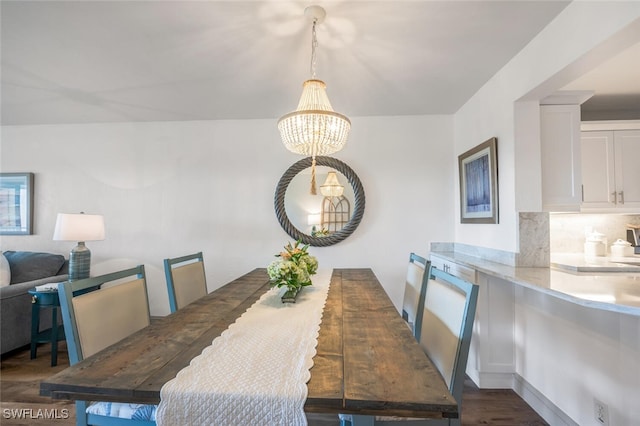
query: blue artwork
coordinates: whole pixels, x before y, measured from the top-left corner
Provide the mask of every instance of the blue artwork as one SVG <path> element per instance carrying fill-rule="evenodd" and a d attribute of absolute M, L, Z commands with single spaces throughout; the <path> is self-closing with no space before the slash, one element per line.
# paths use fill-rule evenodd
<path fill-rule="evenodd" d="M 492 138 L 458 156 L 460 179 L 460 201 L 461 223 L 498 223 L 498 206 L 497 187 L 498 183 L 497 166 L 497 138 Z"/>
<path fill-rule="evenodd" d="M 490 167 L 488 155 L 484 155 L 469 162 L 464 165 L 465 169 L 466 209 L 467 213 L 482 213 L 491 211 Z"/>

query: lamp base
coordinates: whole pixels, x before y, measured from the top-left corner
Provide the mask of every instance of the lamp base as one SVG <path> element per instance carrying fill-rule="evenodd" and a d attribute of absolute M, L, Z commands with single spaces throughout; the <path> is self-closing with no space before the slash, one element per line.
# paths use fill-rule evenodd
<path fill-rule="evenodd" d="M 86 247 L 84 242 L 78 242 L 78 245 L 71 250 L 69 258 L 69 281 L 73 281 L 82 279 L 89 278 L 90 274 L 91 253 L 89 249 Z"/>

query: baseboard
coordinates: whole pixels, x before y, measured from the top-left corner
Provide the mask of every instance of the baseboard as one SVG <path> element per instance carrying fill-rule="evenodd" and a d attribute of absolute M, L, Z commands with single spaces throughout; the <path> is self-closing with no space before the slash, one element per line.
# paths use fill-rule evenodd
<path fill-rule="evenodd" d="M 514 386 L 514 373 L 492 373 L 480 372 L 476 370 L 468 370 L 466 372 L 469 378 L 481 389 L 512 389 Z"/>
<path fill-rule="evenodd" d="M 580 426 L 574 421 L 559 408 L 518 374 L 513 374 L 513 385 L 512 389 L 546 421 L 551 425 L 566 426 Z"/>

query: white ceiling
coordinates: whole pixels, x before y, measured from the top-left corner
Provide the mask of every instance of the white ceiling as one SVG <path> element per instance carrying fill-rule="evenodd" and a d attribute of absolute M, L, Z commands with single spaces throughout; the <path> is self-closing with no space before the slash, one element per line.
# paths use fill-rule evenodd
<path fill-rule="evenodd" d="M 640 119 L 640 41 L 633 46 L 616 55 L 596 68 L 588 72 L 573 82 L 562 88 L 564 90 L 586 90 L 593 91 L 594 95 L 582 105 L 582 118 L 587 120 L 598 119 Z"/>
<path fill-rule="evenodd" d="M 28 124 L 267 118 L 272 120 L 296 108 L 303 81 L 310 77 L 310 24 L 303 15 L 308 2 L 294 1 L 42 1 L 1 1 L 1 121 L 2 125 Z M 349 116 L 452 114 L 569 3 L 565 1 L 475 1 L 318 1 L 328 11 L 326 21 L 318 26 L 318 53 L 317 76 L 326 82 L 333 108 Z"/>

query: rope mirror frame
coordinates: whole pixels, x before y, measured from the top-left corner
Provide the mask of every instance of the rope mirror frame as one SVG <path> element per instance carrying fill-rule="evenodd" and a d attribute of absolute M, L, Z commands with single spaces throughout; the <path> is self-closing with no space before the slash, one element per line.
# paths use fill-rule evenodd
<path fill-rule="evenodd" d="M 312 157 L 308 157 L 300 160 L 287 169 L 280 179 L 277 185 L 274 200 L 275 213 L 282 228 L 293 238 L 311 246 L 318 247 L 322 247 L 334 245 L 340 242 L 353 233 L 358 226 L 363 216 L 365 207 L 365 195 L 363 187 L 357 175 L 347 164 L 333 157 L 321 156 L 316 156 L 316 165 L 330 167 L 341 173 L 348 181 L 351 185 L 354 193 L 354 204 L 353 213 L 350 219 L 342 229 L 330 235 L 321 237 L 314 237 L 304 233 L 295 227 L 288 218 L 285 208 L 285 195 L 288 187 L 293 178 L 299 173 L 304 170 L 311 167 L 312 163 Z"/>

